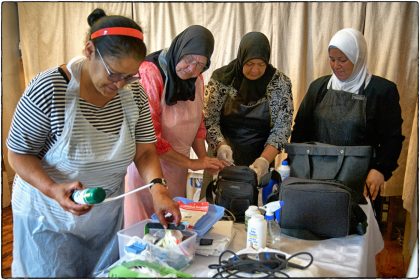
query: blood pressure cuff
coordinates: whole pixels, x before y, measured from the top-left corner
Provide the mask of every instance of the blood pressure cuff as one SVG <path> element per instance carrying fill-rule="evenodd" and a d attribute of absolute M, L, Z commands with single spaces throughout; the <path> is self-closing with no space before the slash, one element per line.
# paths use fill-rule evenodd
<path fill-rule="evenodd" d="M 350 234 L 358 234 L 362 235 L 366 233 L 367 223 L 367 218 L 365 214 L 358 204 L 352 198 L 352 194 L 353 190 L 337 181 L 327 180 L 302 179 L 293 177 L 289 177 L 281 183 L 279 199 L 285 202 L 281 210 L 280 225 L 282 233 L 291 236 L 303 239 L 312 240 L 316 240 L 347 236 Z"/>

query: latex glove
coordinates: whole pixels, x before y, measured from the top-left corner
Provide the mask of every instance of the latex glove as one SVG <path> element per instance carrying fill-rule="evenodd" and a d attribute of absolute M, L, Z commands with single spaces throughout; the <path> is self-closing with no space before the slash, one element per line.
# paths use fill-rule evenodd
<path fill-rule="evenodd" d="M 260 157 L 256 159 L 249 167 L 255 171 L 257 175 L 258 181 L 259 182 L 264 175 L 268 173 L 269 169 L 269 163 L 264 157 Z"/>
<path fill-rule="evenodd" d="M 233 164 L 233 152 L 230 146 L 225 144 L 222 144 L 217 150 L 217 157 L 218 159 L 226 161 L 232 164 Z"/>

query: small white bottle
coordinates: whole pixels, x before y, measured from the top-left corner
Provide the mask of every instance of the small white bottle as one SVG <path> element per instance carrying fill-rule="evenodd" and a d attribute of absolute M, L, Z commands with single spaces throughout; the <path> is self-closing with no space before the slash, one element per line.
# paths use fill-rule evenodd
<path fill-rule="evenodd" d="M 257 250 L 260 248 L 265 248 L 266 246 L 267 224 L 265 220 L 264 219 L 263 215 L 259 214 L 254 214 L 251 218 L 248 223 L 247 238 L 247 247 L 251 247 Z"/>
<path fill-rule="evenodd" d="M 281 230 L 279 225 L 277 221 L 275 220 L 274 213 L 269 210 L 268 209 L 265 215 L 265 219 L 267 220 L 267 247 L 274 249 L 278 249 L 280 248 Z"/>
<path fill-rule="evenodd" d="M 261 214 L 257 206 L 251 204 L 245 212 L 244 222 L 245 224 L 245 230 L 247 230 L 248 223 L 250 218 L 254 215 L 257 214 Z"/>
<path fill-rule="evenodd" d="M 283 160 L 280 167 L 279 168 L 278 172 L 279 172 L 282 182 L 288 177 L 290 176 L 290 167 L 287 160 Z"/>

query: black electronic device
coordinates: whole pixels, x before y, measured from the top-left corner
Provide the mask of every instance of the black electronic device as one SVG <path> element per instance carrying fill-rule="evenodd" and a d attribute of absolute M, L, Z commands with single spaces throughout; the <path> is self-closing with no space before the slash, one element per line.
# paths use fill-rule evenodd
<path fill-rule="evenodd" d="M 163 225 L 158 222 L 150 222 L 146 224 L 145 228 L 145 232 L 148 233 L 149 230 L 152 229 L 164 229 Z M 168 223 L 168 225 L 167 229 L 174 230 L 178 230 L 182 231 L 186 229 L 186 226 L 183 224 L 176 225 L 172 223 Z"/>
<path fill-rule="evenodd" d="M 273 252 L 262 252 L 255 254 L 242 254 L 238 255 L 229 250 L 225 250 L 219 257 L 219 264 L 213 264 L 209 265 L 209 269 L 215 269 L 218 271 L 212 278 L 249 278 L 243 275 L 250 275 L 261 274 L 256 278 L 274 278 L 285 277 L 289 278 L 289 275 L 282 270 L 284 270 L 289 267 L 300 269 L 306 269 L 313 263 L 313 256 L 307 252 L 301 252 L 294 254 L 287 258 L 284 254 Z M 308 263 L 304 266 L 290 262 L 291 259 L 300 255 L 305 255 L 309 257 Z M 222 260 L 223 256 L 227 253 L 234 255 L 232 257 L 226 260 Z"/>
<path fill-rule="evenodd" d="M 213 239 L 203 238 L 201 238 L 199 242 L 199 245 L 202 246 L 209 246 L 213 244 Z"/>

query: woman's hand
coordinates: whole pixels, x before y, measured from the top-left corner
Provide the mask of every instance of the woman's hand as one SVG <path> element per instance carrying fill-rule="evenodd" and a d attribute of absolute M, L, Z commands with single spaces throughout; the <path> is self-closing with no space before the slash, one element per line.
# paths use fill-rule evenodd
<path fill-rule="evenodd" d="M 270 162 L 269 164 L 268 160 L 263 157 L 260 157 L 256 159 L 249 167 L 256 172 L 259 184 L 261 181 L 262 176 L 263 176 L 269 172 L 269 168 Z"/>
<path fill-rule="evenodd" d="M 8 154 L 10 163 L 12 167 L 19 176 L 34 187 L 36 188 L 48 197 L 57 201 L 64 210 L 78 216 L 82 215 L 88 212 L 93 207 L 88 205 L 81 205 L 77 204 L 71 200 L 71 195 L 75 189 L 83 189 L 83 188 L 80 182 L 61 183 L 56 183 L 45 171 L 42 166 L 40 159 L 33 155 L 19 154 L 9 150 Z"/>
<path fill-rule="evenodd" d="M 85 214 L 91 210 L 93 206 L 92 205 L 80 204 L 75 203 L 71 198 L 72 193 L 76 190 L 82 190 L 83 188 L 80 182 L 73 182 L 60 184 L 57 183 L 50 187 L 50 197 L 57 201 L 64 210 L 78 216 Z"/>
<path fill-rule="evenodd" d="M 175 223 L 177 226 L 181 220 L 181 215 L 178 203 L 173 200 L 169 195 L 168 189 L 164 186 L 159 184 L 155 184 L 151 189 L 151 192 L 153 200 L 154 209 L 157 216 L 161 224 L 166 228 L 168 223 L 165 218 L 165 214 L 171 213 Z"/>
<path fill-rule="evenodd" d="M 194 171 L 199 170 L 206 170 L 210 172 L 211 174 L 215 174 L 225 167 L 231 165 L 229 162 L 215 158 L 214 158 L 206 156 L 200 158 L 191 160 L 191 165 L 189 168 Z"/>
<path fill-rule="evenodd" d="M 217 152 L 217 158 L 221 160 L 229 162 L 231 166 L 234 163 L 233 158 L 233 152 L 230 146 L 225 144 L 222 144 L 218 147 Z"/>
<path fill-rule="evenodd" d="M 371 169 L 368 174 L 366 181 L 366 184 L 369 189 L 371 195 L 373 200 L 375 200 L 379 192 L 383 187 L 385 182 L 384 177 L 382 173 L 374 169 Z M 368 196 L 367 192 L 366 187 L 364 190 L 364 196 Z"/>

